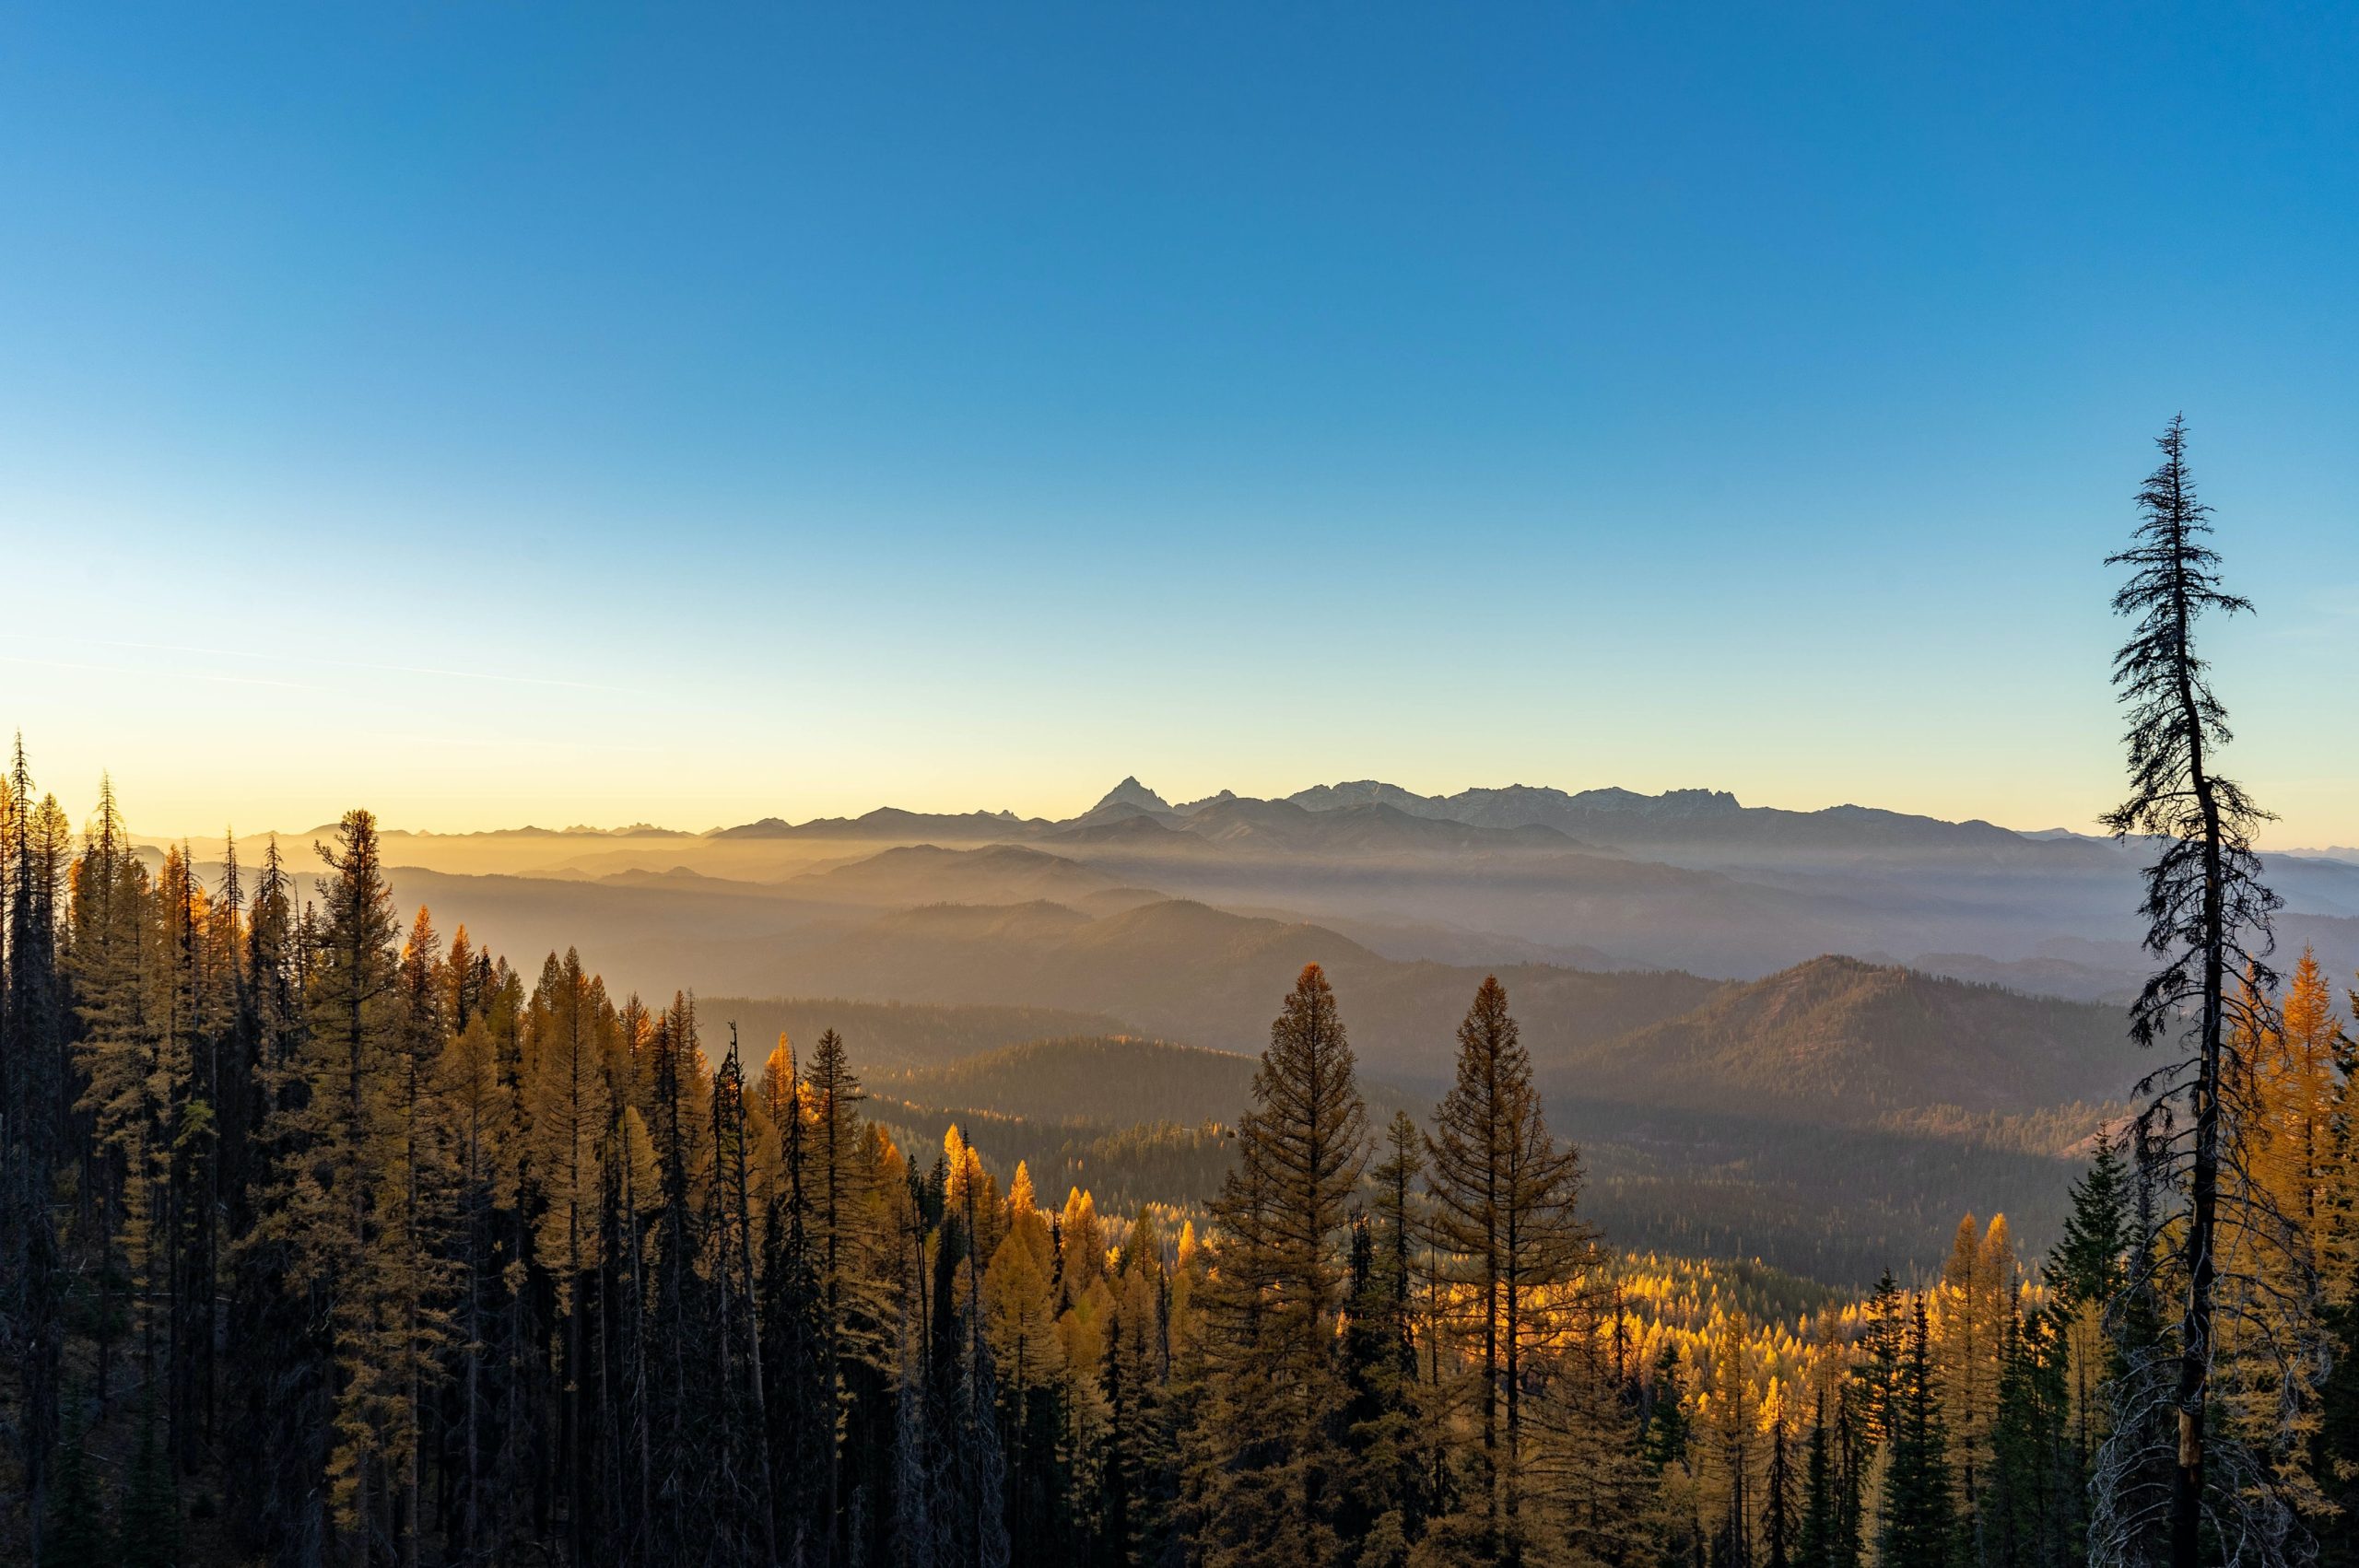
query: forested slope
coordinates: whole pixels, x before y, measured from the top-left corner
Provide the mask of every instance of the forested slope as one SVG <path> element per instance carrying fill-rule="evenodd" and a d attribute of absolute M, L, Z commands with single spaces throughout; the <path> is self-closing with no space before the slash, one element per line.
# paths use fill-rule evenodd
<path fill-rule="evenodd" d="M 2070 1104 L 2119 1100 L 2151 1062 L 2133 1044 L 2119 1008 L 2036 996 L 1829 955 L 1747 985 L 1728 987 L 1683 1014 L 1543 1060 L 1550 1081 L 1575 1089 L 1596 1084 L 1611 1097 L 1636 1104 L 1827 1123 L 1864 1124 L 1911 1108 L 1950 1105 L 1978 1113 L 2023 1114 Z"/>
<path fill-rule="evenodd" d="M 1256 1060 L 1249 1056 L 1119 1036 L 1033 1039 L 934 1067 L 872 1077 L 875 1087 L 909 1101 L 1046 1122 L 1075 1121 L 1114 1123 L 1153 1118 L 1187 1123 L 1212 1121 L 1234 1123 L 1249 1101 Z"/>
<path fill-rule="evenodd" d="M 1166 903 L 1096 919 L 1050 903 L 888 917 L 894 942 L 933 926 L 1094 998 L 1081 976 L 1196 943 L 1186 972 L 1133 978 L 1133 994 L 1215 1017 L 1253 1004 L 1217 967 L 1305 963 L 1262 997 L 1262 1047 L 1233 1122 L 1090 1120 L 1130 1091 L 1198 1111 L 1234 1095 L 1245 1059 L 1109 1033 L 1086 1012 L 814 1001 L 733 1003 L 737 1049 L 683 990 L 643 1001 L 562 949 L 520 966 L 396 898 L 366 813 L 346 819 L 315 881 L 276 860 L 208 877 L 176 849 L 150 870 L 107 802 L 79 839 L 18 767 L 0 815 L 6 971 L 0 988 L 8 1378 L 0 1552 L 53 1564 L 851 1563 L 925 1550 L 942 1563 L 1146 1563 L 1249 1553 L 1310 1527 L 1321 1561 L 1850 1563 L 1880 1532 L 1884 1563 L 1954 1563 L 2000 1528 L 2021 1531 L 2028 1563 L 2073 1562 L 2091 1470 L 2083 1432 L 2119 1353 L 2105 1333 L 2149 1171 L 2103 1146 L 2046 1265 L 2029 1268 L 2006 1221 L 1966 1217 L 1942 1258 L 1921 1245 L 1944 1214 L 2070 1186 L 2074 1169 L 1994 1113 L 2078 1082 L 2042 1054 L 2072 1047 L 2083 1012 L 1836 959 L 1761 984 L 1396 963 L 1307 926 Z M 2314 1194 L 2321 1258 L 2359 1205 L 2359 1155 L 2304 1153 L 2286 1129 L 2349 1127 L 2349 1074 L 2303 1070 L 2256 1083 L 2258 1173 Z M 1733 1250 L 1828 1178 L 1876 1189 L 1809 1262 L 1840 1280 L 1884 1246 L 1927 1263 L 1863 1297 L 1759 1266 L 1664 1257 L 1649 1237 Z M 1404 1106 L 1360 1073 L 1359 1040 L 1449 1062 L 1448 1085 Z M 2324 979 L 2306 963 L 2278 1014 L 2314 1067 L 2341 1030 Z M 2318 1458 L 2289 1457 L 2322 1498 L 2348 1482 L 2327 1421 Z M 1869 1499 L 1885 1518 L 1942 1515 L 1932 1557 L 1870 1523 Z M 1534 1047 L 1599 1051 L 1562 1091 L 1535 1070 Z M 906 1061 L 870 1076 L 837 1024 L 871 1031 Z M 1737 1106 L 1702 1107 L 1680 1084 L 1745 1071 Z M 1837 1092 L 1883 1110 L 1833 1128 L 1801 1109 Z M 1774 1097 L 1785 1058 L 1812 1064 L 1802 1102 Z M 1525 1032 L 1525 998 L 1585 1017 Z M 1960 1088 L 1993 1072 L 2034 1078 L 1976 1096 Z"/>

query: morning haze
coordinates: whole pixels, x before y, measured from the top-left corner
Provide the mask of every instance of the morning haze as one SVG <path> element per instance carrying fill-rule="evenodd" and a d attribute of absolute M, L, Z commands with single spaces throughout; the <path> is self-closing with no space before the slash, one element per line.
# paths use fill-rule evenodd
<path fill-rule="evenodd" d="M 100 2 L 10 18 L 0 68 L 0 1563 L 123 1568 L 2359 1568 L 2359 546 L 2348 486 L 2359 412 L 2359 18 L 2318 8 L 945 6 L 194 6 Z"/>

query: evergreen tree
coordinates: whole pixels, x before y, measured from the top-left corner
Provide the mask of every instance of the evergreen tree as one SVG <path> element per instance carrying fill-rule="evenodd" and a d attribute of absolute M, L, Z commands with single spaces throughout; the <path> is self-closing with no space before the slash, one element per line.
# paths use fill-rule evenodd
<path fill-rule="evenodd" d="M 58 950 L 69 832 L 54 797 L 37 798 L 20 735 L 6 776 L 0 778 L 0 1340 L 17 1360 L 21 1397 L 12 1422 L 26 1505 L 29 1542 L 37 1554 L 44 1550 L 51 1449 L 58 1435 L 65 1328 L 61 1309 L 61 1256 L 53 1198 L 72 1121 L 67 977 Z"/>
<path fill-rule="evenodd" d="M 2177 1426 L 2168 1394 L 2176 1380 L 2177 1363 L 2165 1341 L 2165 1308 L 2178 1252 L 2164 1231 L 2165 1162 L 2159 1152 L 2158 1118 L 2132 1123 L 2128 1235 L 2122 1281 L 2105 1317 L 2107 1337 L 2106 1433 L 2089 1495 L 2092 1511 L 2090 1560 L 2100 1564 L 2145 1565 L 2165 1562 L 2172 1549 L 2172 1509 L 2177 1456 L 2174 1440 Z"/>
<path fill-rule="evenodd" d="M 1677 1345 L 1667 1338 L 1657 1354 L 1649 1386 L 1646 1413 L 1640 1430 L 1638 1451 L 1641 1467 L 1656 1480 L 1660 1560 L 1665 1568 L 1699 1568 L 1707 1550 L 1707 1533 L 1702 1524 L 1696 1433 L 1689 1408 L 1689 1395 Z"/>
<path fill-rule="evenodd" d="M 1790 1568 L 1797 1526 L 1793 1509 L 1787 1430 L 1782 1417 L 1772 1423 L 1770 1457 L 1766 1478 L 1762 1527 L 1762 1562 L 1765 1568 Z"/>
<path fill-rule="evenodd" d="M 2074 1439 L 2079 1463 L 2085 1469 L 2094 1453 L 2103 1399 L 2098 1382 L 2104 1369 L 2102 1316 L 2122 1286 L 2125 1257 L 2129 1249 L 2128 1174 L 2114 1139 L 2101 1139 L 2088 1169 L 2071 1186 L 2071 1206 L 2060 1239 L 2043 1270 L 2043 1278 L 2061 1324 L 2071 1369 Z"/>
<path fill-rule="evenodd" d="M 1866 1531 L 1869 1468 L 1874 1450 L 1867 1433 L 1866 1423 L 1853 1412 L 1856 1389 L 1847 1386 L 1838 1395 L 1835 1447 L 1837 1463 L 1836 1527 L 1830 1560 L 1838 1568 L 1857 1568 L 1863 1559 Z"/>
<path fill-rule="evenodd" d="M 601 985 L 583 969 L 577 953 L 569 949 L 563 959 L 548 954 L 527 1013 L 524 1047 L 529 1067 L 527 1110 L 532 1135 L 527 1176 L 537 1200 L 536 1254 L 551 1275 L 563 1343 L 558 1468 L 566 1490 L 566 1515 L 573 1550 L 578 1557 L 584 1529 L 587 1430 L 583 1411 L 591 1379 L 587 1304 L 580 1298 L 600 1263 L 598 1215 L 602 1186 L 602 1141 L 613 1118 L 604 1063 L 615 1021 Z"/>
<path fill-rule="evenodd" d="M 47 1527 L 37 1548 L 40 1568 L 107 1568 L 123 1562 L 109 1529 L 90 1469 L 84 1431 L 76 1423 L 67 1423 L 59 1449 L 55 1489 L 49 1493 Z"/>
<path fill-rule="evenodd" d="M 1650 1410 L 1643 1433 L 1641 1451 L 1649 1467 L 1659 1472 L 1685 1459 L 1690 1437 L 1677 1348 L 1666 1340 L 1655 1362 Z"/>
<path fill-rule="evenodd" d="M 239 1232 L 232 1247 L 229 1335 L 230 1446 L 256 1459 L 229 1470 L 233 1519 L 249 1548 L 276 1562 L 309 1562 L 323 1555 L 328 1527 L 322 1474 L 326 1467 L 334 1377 L 332 1336 L 325 1332 L 329 1281 L 323 1270 L 305 1265 L 306 1246 L 320 1221 L 318 1171 L 309 1158 L 319 1116 L 311 1099 L 321 1071 L 310 1049 L 305 991 L 311 962 L 309 929 L 274 839 L 266 849 L 246 926 L 237 1031 L 252 1077 Z"/>
<path fill-rule="evenodd" d="M 2072 1458 L 2063 1348 L 2048 1313 L 2023 1314 L 2016 1304 L 2001 1324 L 2001 1366 L 1991 1439 L 1991 1469 L 1986 1503 L 1975 1520 L 1981 1562 L 2043 1568 L 2076 1562 L 2086 1535 L 2081 1511 L 2075 1504 L 2080 1479 Z"/>
<path fill-rule="evenodd" d="M 119 1560 L 123 1568 L 174 1568 L 181 1548 L 180 1508 L 171 1466 L 158 1434 L 157 1402 L 152 1391 L 142 1399 L 137 1443 L 123 1494 Z"/>
<path fill-rule="evenodd" d="M 716 1462 L 708 1480 L 723 1504 L 716 1523 L 725 1555 L 762 1562 L 774 1558 L 772 1479 L 756 1292 L 758 1274 L 752 1223 L 752 1164 L 746 1090 L 734 1025 L 729 1049 L 713 1079 L 711 1096 L 713 1165 L 706 1233 L 712 1248 L 707 1265 L 717 1321 L 711 1343 L 717 1397 L 712 1407 L 721 1427 L 710 1445 Z"/>
<path fill-rule="evenodd" d="M 1882 1562 L 1921 1568 L 1946 1568 L 1956 1560 L 1957 1530 L 1946 1434 L 1937 1400 L 1926 1311 L 1921 1300 L 1915 1305 L 1899 1379 L 1892 1398 L 1888 1442 L 1891 1451 L 1885 1475 L 1879 1548 Z"/>
<path fill-rule="evenodd" d="M 1434 1506 L 1432 1478 L 1441 1445 L 1426 1420 L 1420 1385 L 1413 1276 L 1422 1220 L 1416 1184 L 1425 1168 L 1420 1134 L 1406 1111 L 1397 1112 L 1383 1135 L 1383 1160 L 1373 1169 L 1374 1215 L 1354 1227 L 1352 1287 L 1344 1350 L 1350 1394 L 1345 1430 L 1355 1458 L 1351 1523 L 1345 1534 L 1397 1540 L 1402 1554 L 1421 1537 Z"/>
<path fill-rule="evenodd" d="M 78 1024 L 74 1056 L 81 1088 L 76 1110 L 88 1120 L 94 1146 L 86 1160 L 84 1215 L 97 1239 L 95 1316 L 96 1395 L 102 1407 L 109 1399 L 116 1337 L 127 1316 L 123 1297 L 144 1275 L 159 1110 L 148 1016 L 150 956 L 149 878 L 129 840 L 110 783 L 102 778 L 98 807 L 73 870 L 68 967 Z"/>
<path fill-rule="evenodd" d="M 1831 1448 L 1825 1394 L 1817 1395 L 1804 1461 L 1802 1509 L 1797 1525 L 1794 1561 L 1797 1568 L 1835 1568 L 1837 1507 L 1834 1455 Z"/>
<path fill-rule="evenodd" d="M 2076 1562 L 2084 1555 L 2095 1458 L 2110 1398 L 2111 1349 L 2105 1320 L 2124 1283 L 2125 1259 L 2130 1247 L 2129 1173 L 2114 1139 L 2102 1138 L 2087 1171 L 2075 1180 L 2062 1236 L 2042 1270 L 2048 1298 L 2045 1325 L 2053 1341 L 2050 1359 L 2062 1384 L 2060 1418 L 2066 1429 L 2060 1445 L 2057 1505 L 2067 1542 L 2066 1561 Z"/>
<path fill-rule="evenodd" d="M 1479 1432 L 1480 1474 L 1468 1504 L 1479 1513 L 1479 1527 L 1465 1547 L 1485 1562 L 1521 1562 L 1526 1550 L 1522 1515 L 1527 1492 L 1522 1403 L 1534 1356 L 1558 1336 L 1575 1280 L 1596 1258 L 1594 1232 L 1578 1216 L 1579 1163 L 1573 1149 L 1558 1147 L 1545 1127 L 1530 1065 L 1503 987 L 1491 976 L 1483 982 L 1458 1032 L 1457 1077 L 1438 1115 L 1438 1136 L 1427 1141 L 1437 1230 L 1465 1305 L 1454 1327 L 1464 1342 Z"/>
<path fill-rule="evenodd" d="M 813 1052 L 805 1088 L 812 1118 L 808 1126 L 807 1228 L 817 1269 L 821 1378 L 837 1435 L 827 1460 L 826 1517 L 838 1533 L 847 1520 L 851 1501 L 844 1473 L 846 1422 L 852 1401 L 852 1371 L 861 1363 L 874 1364 L 882 1354 L 884 1314 L 875 1302 L 876 1286 L 868 1266 L 877 1241 L 868 1204 L 874 1169 L 863 1154 L 863 1134 L 857 1106 L 864 1097 L 839 1035 L 824 1031 Z M 847 1542 L 839 1532 L 819 1555 L 829 1563 Z"/>
<path fill-rule="evenodd" d="M 1216 1289 L 1207 1294 L 1220 1395 L 1203 1409 L 1215 1463 L 1200 1467 L 1195 1515 L 1207 1561 L 1215 1563 L 1287 1562 L 1295 1568 L 1321 1568 L 1344 1559 L 1335 1522 L 1344 1479 L 1337 1424 L 1347 1399 L 1335 1353 L 1336 1322 L 1345 1286 L 1348 1206 L 1364 1167 L 1368 1135 L 1352 1052 L 1326 976 L 1313 964 L 1303 970 L 1273 1028 L 1253 1082 L 1253 1105 L 1239 1123 L 1237 1161 L 1213 1209 L 1223 1234 Z"/>
<path fill-rule="evenodd" d="M 399 1020 L 397 928 L 373 818 L 366 811 L 353 811 L 339 825 L 337 847 L 319 849 L 332 874 L 320 883 L 326 919 L 308 948 L 303 990 L 309 1024 L 301 1037 L 300 1085 L 284 1116 L 291 1187 L 269 1230 L 288 1244 L 294 1281 L 324 1303 L 334 1401 L 327 1480 L 336 1527 L 360 1539 L 397 1533 L 390 1501 L 407 1422 L 407 1344 L 389 1341 L 388 1299 L 397 1293 L 396 1263 L 381 1242 L 405 1193 L 394 1110 Z"/>
<path fill-rule="evenodd" d="M 182 1469 L 196 1464 L 211 1408 L 219 1176 L 216 1048 L 229 1008 L 219 975 L 210 961 L 212 914 L 187 846 L 168 847 L 156 886 L 152 911 L 157 963 L 151 975 L 159 1113 L 153 1246 L 161 1255 L 155 1271 L 160 1289 L 165 1412 L 169 1456 Z"/>
<path fill-rule="evenodd" d="M 1884 1270 L 1864 1310 L 1859 1351 L 1850 1373 L 1853 1397 L 1848 1408 L 1860 1441 L 1872 1451 L 1888 1436 L 1891 1401 L 1897 1387 L 1906 1350 L 1909 1309 L 1889 1269 Z"/>
<path fill-rule="evenodd" d="M 2126 739 L 2131 795 L 2104 819 L 2118 837 L 2144 834 L 2159 846 L 2145 876 L 2146 949 L 2163 962 L 2131 1009 L 2132 1034 L 2149 1047 L 2193 1024 L 2185 1054 L 2148 1076 L 2151 1108 L 2184 1106 L 2165 1153 L 2184 1203 L 2173 1232 L 2179 1257 L 2179 1312 L 2167 1352 L 2177 1363 L 2167 1385 L 2142 1375 L 2131 1385 L 2137 1398 L 2166 1398 L 2173 1412 L 2170 1560 L 2175 1568 L 2198 1568 L 2206 1508 L 2233 1512 L 2251 1521 L 2240 1533 L 2253 1539 L 2283 1539 L 2285 1511 L 2259 1469 L 2231 1450 L 2215 1456 L 2211 1427 L 2223 1164 L 2241 1141 L 2239 1086 L 2250 1081 L 2251 1064 L 2232 1049 L 2232 978 L 2243 973 L 2263 990 L 2275 979 L 2264 963 L 2277 896 L 2263 884 L 2251 834 L 2268 816 L 2216 765 L 2230 731 L 2194 643 L 2202 614 L 2248 612 L 2250 603 L 2221 588 L 2218 554 L 2208 545 L 2210 509 L 2198 500 L 2186 462 L 2184 419 L 2175 418 L 2157 442 L 2165 457 L 2137 497 L 2142 518 L 2131 546 L 2108 559 L 2131 572 L 2113 601 L 2116 613 L 2136 617 L 2135 630 L 2115 657 L 2113 678 L 2131 716 Z M 2150 1422 L 2118 1423 L 2115 1445 L 2146 1436 Z"/>
<path fill-rule="evenodd" d="M 445 1115 L 452 1189 L 450 1253 L 452 1268 L 449 1381 L 457 1397 L 449 1415 L 458 1431 L 445 1461 L 455 1473 L 445 1511 L 445 1536 L 460 1551 L 473 1551 L 484 1536 L 488 1488 L 484 1438 L 493 1405 L 496 1372 L 491 1351 L 506 1284 L 499 1266 L 503 1209 L 512 1208 L 516 1195 L 516 1106 L 511 1085 L 504 1082 L 489 1017 L 479 1008 L 448 1040 L 436 1068 L 440 1104 Z"/>
<path fill-rule="evenodd" d="M 809 1118 L 798 1066 L 783 1036 L 766 1072 L 765 1095 L 779 1130 L 781 1169 L 765 1211 L 762 1328 L 777 1515 L 773 1533 L 781 1555 L 791 1562 L 810 1560 L 824 1531 L 819 1512 L 834 1445 L 821 1361 L 820 1300 L 806 1221 L 807 1133 Z"/>

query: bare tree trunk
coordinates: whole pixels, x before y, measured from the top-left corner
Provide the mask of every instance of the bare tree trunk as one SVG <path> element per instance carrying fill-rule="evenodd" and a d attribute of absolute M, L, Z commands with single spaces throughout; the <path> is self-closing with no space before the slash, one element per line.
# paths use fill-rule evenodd
<path fill-rule="evenodd" d="M 2205 767 L 2202 728 L 2190 673 L 2182 665 L 2177 677 L 2181 705 L 2189 720 L 2189 782 L 2198 798 L 2203 820 L 2203 967 L 2188 1252 L 2188 1293 L 2180 1333 L 2181 1360 L 2177 1395 L 2178 1433 L 2171 1503 L 2172 1568 L 2198 1568 L 2204 1462 L 2205 1416 L 2212 1361 L 2212 1328 L 2220 1134 L 2220 1098 L 2224 1022 L 2225 932 L 2220 813 Z"/>

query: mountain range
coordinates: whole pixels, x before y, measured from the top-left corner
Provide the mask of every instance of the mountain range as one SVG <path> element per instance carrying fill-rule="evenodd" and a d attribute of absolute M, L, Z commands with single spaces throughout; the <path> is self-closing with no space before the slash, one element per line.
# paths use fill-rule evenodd
<path fill-rule="evenodd" d="M 2057 830 L 2031 833 L 1847 804 L 1808 813 L 1744 805 L 1722 790 L 1565 791 L 1522 784 L 1429 797 L 1376 779 L 1320 785 L 1274 801 L 1221 793 L 1178 805 L 1129 777 L 1086 811 L 1060 822 L 992 812 L 927 813 L 884 808 L 857 817 L 758 821 L 690 836 L 655 828 L 526 830 L 453 836 L 388 833 L 388 858 L 416 869 L 631 888 L 670 902 L 634 907 L 697 921 L 696 907 L 728 898 L 735 923 L 710 939 L 757 968 L 770 930 L 934 903 L 1003 905 L 1046 900 L 1097 917 L 1173 898 L 1320 925 L 1394 958 L 1558 963 L 1589 969 L 1673 967 L 1720 978 L 1756 978 L 1824 954 L 1844 954 L 2045 994 L 2119 1001 L 2142 982 L 2137 875 L 2146 847 Z M 2282 853 L 2266 857 L 2265 874 L 2287 902 L 2279 931 L 2286 954 L 2312 945 L 2332 973 L 2359 970 L 2359 864 L 2330 856 Z M 667 919 L 646 935 L 661 947 L 679 933 Z M 759 977 L 732 971 L 730 989 L 758 989 Z"/>
<path fill-rule="evenodd" d="M 2079 1146 L 2148 1061 L 2128 1043 L 2121 1004 L 2143 975 L 2136 909 L 2142 845 L 1848 806 L 1807 813 L 1745 806 L 1726 791 L 1492 788 L 1429 797 L 1371 779 L 1320 786 L 1272 801 L 1223 792 L 1179 805 L 1131 778 L 1067 820 L 896 811 L 796 823 L 775 817 L 697 835 L 640 827 L 385 836 L 396 898 L 526 966 L 569 945 L 618 992 L 699 994 L 709 1046 L 839 1028 L 903 1130 L 929 1137 L 958 1119 L 1003 1151 L 1066 1166 L 1184 1171 L 1189 1191 L 1216 1178 L 1224 1146 L 1187 1128 L 1238 1105 L 1279 999 L 1308 962 L 1332 980 L 1373 1100 L 1425 1111 L 1447 1083 L 1456 1023 L 1485 973 L 1506 984 L 1555 1122 L 1583 1143 L 1601 1215 L 1648 1246 L 1708 1246 L 1734 1237 L 1828 1278 L 1938 1246 L 1947 1192 L 1984 1190 L 2036 1235 L 2057 1218 L 2058 1161 Z M 2283 945 L 2310 945 L 2339 979 L 2359 969 L 2359 865 L 2326 857 L 2271 854 L 2264 872 L 2283 895 Z"/>

